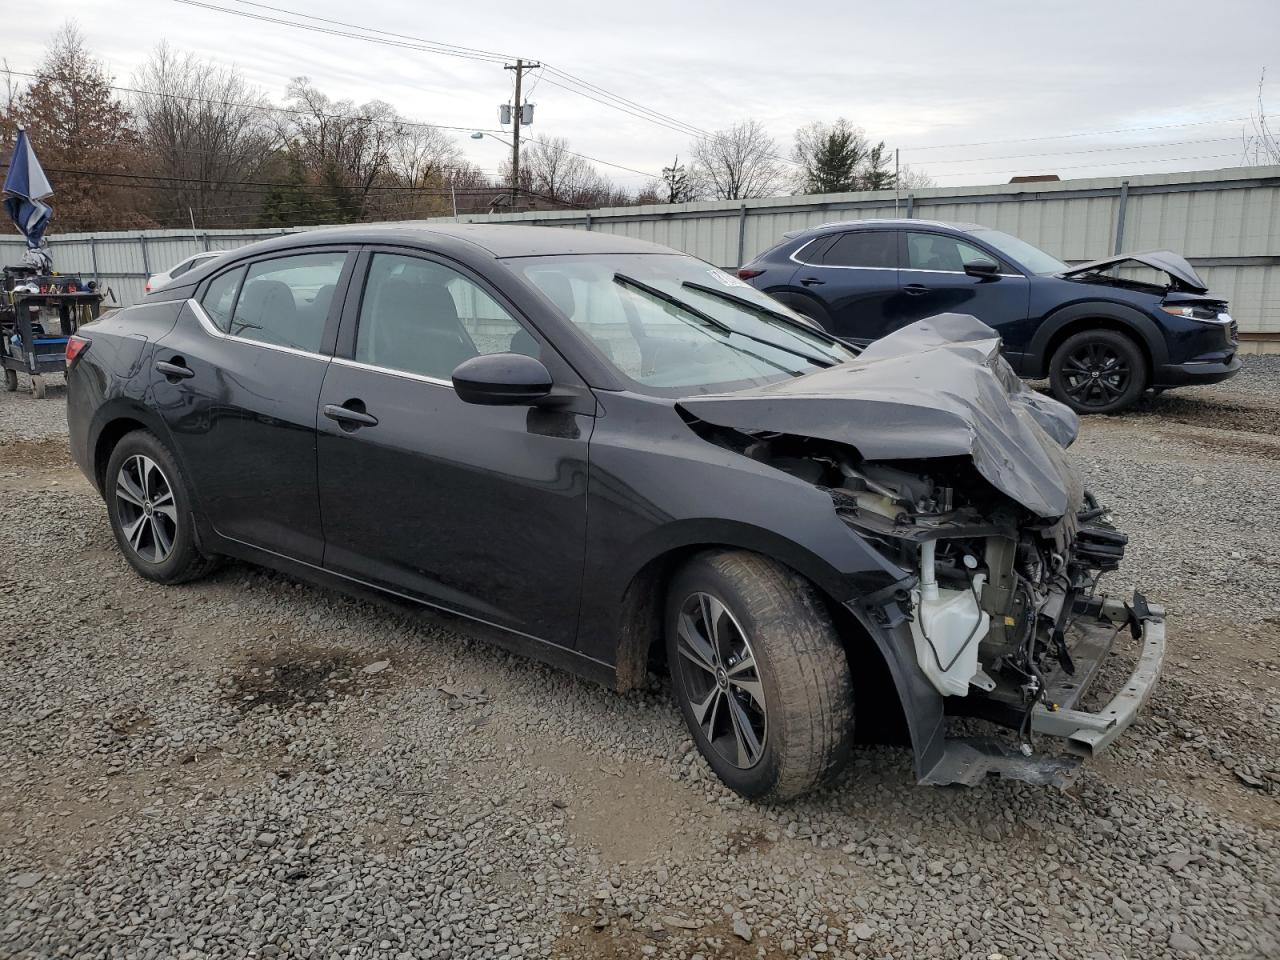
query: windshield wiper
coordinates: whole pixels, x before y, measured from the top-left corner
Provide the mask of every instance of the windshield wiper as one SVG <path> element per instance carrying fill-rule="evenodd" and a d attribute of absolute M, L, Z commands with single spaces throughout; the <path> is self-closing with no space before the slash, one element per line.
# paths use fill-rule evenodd
<path fill-rule="evenodd" d="M 801 358 L 817 366 L 825 368 L 835 365 L 836 361 L 826 357 L 817 356 L 778 342 L 742 331 L 723 321 L 718 319 L 671 294 L 620 273 L 615 273 L 614 278 L 615 282 L 633 287 L 676 307 L 709 324 L 726 334 L 740 337 Z"/>
<path fill-rule="evenodd" d="M 775 319 L 811 335 L 827 341 L 832 345 L 843 345 L 839 340 L 810 324 L 737 295 L 692 281 L 683 281 L 682 286 L 723 300 L 766 317 Z"/>
<path fill-rule="evenodd" d="M 731 334 L 735 332 L 731 326 L 720 320 L 682 301 L 673 295 L 635 279 L 621 273 L 615 273 L 613 279 L 617 283 L 637 289 L 653 297 L 678 308 L 692 315 L 707 324 L 726 334 Z"/>
<path fill-rule="evenodd" d="M 681 286 L 701 292 L 741 307 L 755 313 L 762 318 L 781 321 L 808 334 L 819 334 L 820 337 L 831 340 L 833 345 L 838 342 L 827 334 L 817 330 L 805 322 L 797 320 L 746 299 L 690 281 L 684 281 Z M 827 368 L 842 362 L 832 357 L 815 355 L 803 350 L 751 335 L 735 329 L 735 333 L 799 356 L 819 366 Z"/>

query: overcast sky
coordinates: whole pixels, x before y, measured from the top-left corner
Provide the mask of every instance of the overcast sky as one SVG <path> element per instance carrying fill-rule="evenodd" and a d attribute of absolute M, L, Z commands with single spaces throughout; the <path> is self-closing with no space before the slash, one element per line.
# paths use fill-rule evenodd
<path fill-rule="evenodd" d="M 942 185 L 1006 182 L 1014 173 L 1056 173 L 1067 178 L 1237 166 L 1260 71 L 1271 59 L 1271 110 L 1280 115 L 1280 6 L 1279 0 L 1002 2 L 808 0 L 805 4 L 664 0 L 622 4 L 564 0 L 439 3 L 386 0 L 262 0 L 272 5 L 431 40 L 541 60 L 616 94 L 700 128 L 717 129 L 752 116 L 764 122 L 788 154 L 795 129 L 808 122 L 846 116 Z M 64 20 L 75 19 L 120 86 L 161 39 L 240 70 L 278 102 L 290 77 L 305 74 L 333 98 L 389 100 L 407 118 L 467 128 L 497 129 L 496 105 L 510 98 L 512 74 L 494 63 L 399 49 L 252 20 L 164 0 L 42 0 L 39 15 L 6 32 L 2 54 L 13 70 L 35 67 L 48 37 Z M 577 151 L 655 175 L 677 154 L 687 156 L 689 137 L 553 86 L 554 74 L 529 79 L 537 116 L 528 136 L 565 136 Z M 469 160 L 495 171 L 507 149 L 495 140 L 476 141 L 457 133 Z M 645 181 L 639 174 L 601 167 L 630 188 Z M 229 0 L 207 0 L 211 4 L 282 16 Z M 1125 132 L 1051 139 L 1059 134 Z"/>

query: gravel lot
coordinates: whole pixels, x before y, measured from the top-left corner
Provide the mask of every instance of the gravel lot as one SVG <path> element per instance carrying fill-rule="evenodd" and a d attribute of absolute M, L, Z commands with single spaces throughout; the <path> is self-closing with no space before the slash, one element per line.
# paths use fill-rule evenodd
<path fill-rule="evenodd" d="M 1169 606 L 1171 651 L 1164 680 L 1142 721 L 1065 792 L 997 781 L 975 789 L 915 788 L 904 750 L 864 749 L 840 784 L 801 803 L 773 808 L 748 805 L 723 789 L 693 751 L 662 680 L 624 697 L 468 640 L 447 629 L 234 563 L 200 584 L 166 589 L 137 579 L 116 552 L 102 505 L 66 457 L 61 386 L 45 401 L 0 393 L 0 782 L 0 957 L 675 957 L 1111 958 L 1280 957 L 1280 569 L 1275 540 L 1280 524 L 1280 358 L 1250 358 L 1245 373 L 1229 384 L 1165 394 L 1129 417 L 1088 420 L 1076 455 L 1133 543 L 1116 589 L 1137 585 Z"/>

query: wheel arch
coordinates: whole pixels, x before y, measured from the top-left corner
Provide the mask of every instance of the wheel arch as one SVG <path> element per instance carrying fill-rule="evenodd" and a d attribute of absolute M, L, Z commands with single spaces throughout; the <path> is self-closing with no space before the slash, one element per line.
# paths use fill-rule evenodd
<path fill-rule="evenodd" d="M 1148 382 L 1155 370 L 1167 361 L 1167 349 L 1163 335 L 1154 321 L 1135 308 L 1124 305 L 1102 301 L 1092 301 L 1069 305 L 1056 311 L 1039 326 L 1029 348 L 1030 365 L 1025 375 L 1035 378 L 1047 376 L 1050 362 L 1055 351 L 1069 337 L 1088 330 L 1103 329 L 1120 333 L 1132 339 L 1140 350 L 1147 365 Z"/>
<path fill-rule="evenodd" d="M 673 546 L 650 558 L 631 578 L 623 592 L 618 611 L 617 652 L 615 662 L 615 685 L 620 692 L 642 687 L 650 669 L 666 670 L 664 623 L 668 587 L 678 570 L 693 557 L 711 551 L 746 551 L 766 557 L 810 581 L 837 629 L 846 654 L 855 693 L 855 735 L 860 742 L 911 744 L 919 755 L 927 748 L 937 716 L 941 714 L 940 704 L 920 702 L 919 688 L 903 670 L 919 670 L 913 659 L 905 664 L 892 645 L 892 639 L 882 631 L 874 634 L 872 625 L 837 597 L 830 577 L 815 578 L 812 564 L 797 564 L 775 554 L 727 537 L 717 541 L 691 542 Z M 917 715 L 918 723 L 909 721 L 908 712 Z M 919 732 L 928 729 L 927 737 Z"/>
<path fill-rule="evenodd" d="M 92 478 L 100 493 L 105 490 L 105 472 L 113 450 L 123 437 L 129 433 L 140 429 L 148 431 L 165 442 L 167 435 L 157 418 L 145 408 L 132 404 L 106 406 L 96 414 L 90 435 L 91 439 L 89 447 Z"/>

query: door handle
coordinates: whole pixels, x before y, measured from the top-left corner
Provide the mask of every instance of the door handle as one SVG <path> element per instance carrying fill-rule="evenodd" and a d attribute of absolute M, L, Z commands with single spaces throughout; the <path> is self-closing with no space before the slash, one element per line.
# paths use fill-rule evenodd
<path fill-rule="evenodd" d="M 165 376 L 172 384 L 181 379 L 187 379 L 194 376 L 194 371 L 185 365 L 180 357 L 174 357 L 172 361 L 157 361 L 154 366 L 156 370 Z"/>
<path fill-rule="evenodd" d="M 904 292 L 910 295 L 919 295 L 927 293 L 929 289 L 927 286 L 920 284 L 909 284 L 904 286 Z"/>
<path fill-rule="evenodd" d="M 377 418 L 365 411 L 363 402 L 357 399 L 352 399 L 342 405 L 328 404 L 323 407 L 323 414 L 328 418 L 337 422 L 342 429 L 350 431 L 363 426 L 376 426 L 379 422 Z"/>
<path fill-rule="evenodd" d="M 800 280 L 799 282 L 806 287 L 825 284 L 825 281 L 812 277 L 808 277 Z"/>

